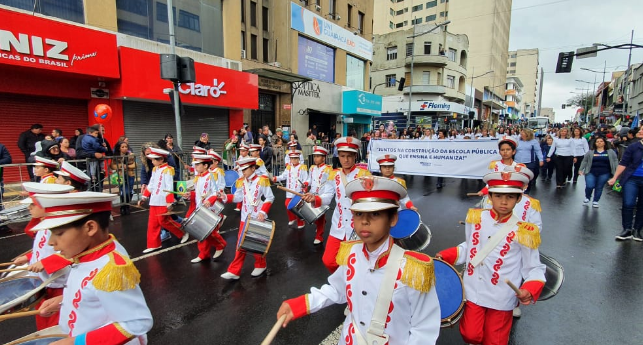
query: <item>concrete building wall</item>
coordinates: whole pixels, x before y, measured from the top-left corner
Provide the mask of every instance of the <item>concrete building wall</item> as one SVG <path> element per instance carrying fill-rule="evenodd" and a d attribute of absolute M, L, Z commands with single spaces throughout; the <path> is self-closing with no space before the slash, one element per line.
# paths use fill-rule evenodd
<path fill-rule="evenodd" d="M 629 89 L 629 93 L 628 97 L 629 99 L 627 112 L 634 116 L 643 114 L 643 63 L 633 70 L 632 81 L 631 87 Z"/>
<path fill-rule="evenodd" d="M 85 24 L 112 31 L 118 31 L 117 26 L 116 4 L 115 1 L 99 1 L 83 0 L 83 4 L 85 9 Z"/>
<path fill-rule="evenodd" d="M 549 117 L 550 121 L 550 123 L 554 123 L 555 121 L 555 113 L 553 109 L 554 108 L 541 108 L 541 112 L 538 116 Z"/>
<path fill-rule="evenodd" d="M 524 83 L 523 93 L 522 112 L 527 116 L 532 116 L 537 109 L 540 91 L 539 58 L 539 49 L 523 49 L 525 50 L 508 51 L 507 72 L 507 77 L 518 77 Z"/>

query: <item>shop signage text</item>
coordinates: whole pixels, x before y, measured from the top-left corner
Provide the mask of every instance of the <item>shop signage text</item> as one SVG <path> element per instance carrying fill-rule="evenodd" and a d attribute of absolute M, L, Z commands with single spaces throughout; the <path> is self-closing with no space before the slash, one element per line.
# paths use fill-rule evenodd
<path fill-rule="evenodd" d="M 431 101 L 427 102 L 423 102 L 420 106 L 420 110 L 442 110 L 447 111 L 451 108 L 450 104 L 446 102 L 444 103 L 438 103 L 436 102 Z"/>
<path fill-rule="evenodd" d="M 219 83 L 217 79 L 214 79 L 212 85 L 212 86 L 205 85 L 194 83 L 181 84 L 179 87 L 179 92 L 183 94 L 189 94 L 195 96 L 206 97 L 211 96 L 209 97 L 217 98 L 223 94 L 227 94 L 227 91 L 223 90 L 225 83 L 223 81 Z"/>
<path fill-rule="evenodd" d="M 297 95 L 306 97 L 315 98 L 319 99 L 320 97 L 321 92 L 320 87 L 318 84 L 311 82 L 302 82 L 304 83 L 299 83 L 296 87 L 296 93 Z"/>

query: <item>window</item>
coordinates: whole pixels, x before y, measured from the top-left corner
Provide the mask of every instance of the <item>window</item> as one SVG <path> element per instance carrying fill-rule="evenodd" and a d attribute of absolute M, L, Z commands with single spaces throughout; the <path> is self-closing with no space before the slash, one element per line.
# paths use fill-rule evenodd
<path fill-rule="evenodd" d="M 200 32 L 200 21 L 199 16 L 196 15 L 186 11 L 180 10 L 179 11 L 179 21 L 178 26 L 181 27 L 188 29 L 193 31 Z"/>
<path fill-rule="evenodd" d="M 409 57 L 413 55 L 413 44 L 411 43 L 407 43 L 406 46 L 406 57 Z"/>
<path fill-rule="evenodd" d="M 448 51 L 448 59 L 454 62 L 456 61 L 456 57 L 457 51 L 456 49 L 449 48 Z"/>
<path fill-rule="evenodd" d="M 435 1 L 430 1 L 426 3 L 426 7 L 427 9 L 429 8 L 436 7 L 437 5 L 437 0 L 433 0 Z"/>
<path fill-rule="evenodd" d="M 321 6 L 321 0 L 316 0 L 316 4 L 317 6 Z"/>
<path fill-rule="evenodd" d="M 423 8 L 423 4 L 420 4 L 412 7 L 412 12 L 421 11 Z"/>
<path fill-rule="evenodd" d="M 391 16 L 395 16 L 396 15 L 395 11 L 391 8 L 390 9 L 390 14 Z"/>
<path fill-rule="evenodd" d="M 364 33 L 364 13 L 358 11 L 358 33 Z"/>
<path fill-rule="evenodd" d="M 251 23 L 250 21 L 251 26 L 256 27 L 257 25 L 257 3 L 253 1 L 251 1 L 250 6 L 250 17 Z"/>
<path fill-rule="evenodd" d="M 147 26 L 138 24 L 128 21 L 118 19 L 117 21 L 118 29 L 119 33 L 130 35 L 146 39 L 150 39 L 151 37 Z"/>
<path fill-rule="evenodd" d="M 414 19 L 411 21 L 412 25 L 419 24 L 423 23 L 422 22 L 422 18 L 418 18 Z"/>
<path fill-rule="evenodd" d="M 398 10 L 396 13 L 396 15 L 401 15 L 405 12 L 402 10 Z"/>
<path fill-rule="evenodd" d="M 394 74 L 390 74 L 385 76 L 385 87 L 395 87 L 396 83 L 396 75 Z"/>
<path fill-rule="evenodd" d="M 510 58 L 516 58 L 517 56 L 517 54 L 512 54 L 511 53 Z"/>
<path fill-rule="evenodd" d="M 349 4 L 347 6 L 347 24 L 349 28 L 352 27 L 352 22 L 351 18 L 352 16 L 352 12 L 353 6 Z"/>
<path fill-rule="evenodd" d="M 253 34 L 251 36 L 251 59 L 257 60 L 257 55 L 258 57 L 257 50 L 257 36 Z"/>
<path fill-rule="evenodd" d="M 359 90 L 364 90 L 365 65 L 365 61 L 357 58 L 347 54 L 346 69 L 346 86 Z"/>
<path fill-rule="evenodd" d="M 269 29 L 269 9 L 266 7 L 262 7 L 262 28 L 264 31 L 268 31 Z"/>
<path fill-rule="evenodd" d="M 389 22 L 389 26 L 392 30 L 395 26 L 396 25 L 392 22 Z"/>
<path fill-rule="evenodd" d="M 241 23 L 245 23 L 246 9 L 245 5 L 245 1 L 241 1 Z"/>
<path fill-rule="evenodd" d="M 448 11 L 445 11 L 445 16 L 448 17 Z M 445 32 L 446 30 L 446 25 L 445 27 Z"/>
<path fill-rule="evenodd" d="M 394 60 L 398 59 L 397 58 L 397 46 L 393 46 L 395 47 L 388 47 L 387 50 L 387 61 Z"/>
<path fill-rule="evenodd" d="M 440 3 L 446 3 L 444 2 L 448 3 L 450 1 L 446 0 L 440 0 Z"/>
<path fill-rule="evenodd" d="M 447 84 L 446 86 L 450 88 L 455 88 L 455 76 L 447 75 Z"/>
<path fill-rule="evenodd" d="M 265 38 L 263 40 L 263 62 L 269 62 L 269 39 Z"/>
<path fill-rule="evenodd" d="M 430 85 L 430 71 L 423 71 L 422 74 L 422 85 Z"/>
<path fill-rule="evenodd" d="M 148 12 L 147 1 L 145 0 L 117 0 L 116 5 L 117 9 L 137 14 L 143 16 L 147 16 Z M 3 3 L 5 1 L 0 1 Z"/>
<path fill-rule="evenodd" d="M 164 3 L 157 2 L 156 5 L 156 16 L 157 20 L 161 22 L 168 23 L 167 10 L 167 5 Z M 174 25 L 177 25 L 176 14 L 176 7 L 173 7 L 173 19 Z"/>
<path fill-rule="evenodd" d="M 406 19 L 403 23 L 403 26 L 407 26 L 408 25 L 408 21 Z"/>
<path fill-rule="evenodd" d="M 511 64 L 510 62 L 510 67 L 515 67 L 516 65 L 515 61 L 514 63 L 513 61 Z"/>
<path fill-rule="evenodd" d="M 47 1 L 21 0 L 0 0 L 0 4 L 21 9 L 26 11 L 40 13 L 49 16 L 51 16 L 80 23 L 85 23 L 84 18 L 84 13 L 83 0 L 61 0 L 55 1 L 51 0 Z"/>
<path fill-rule="evenodd" d="M 399 24 L 398 22 L 395 26 L 396 28 L 400 28 L 403 27 L 403 23 L 401 21 Z"/>
<path fill-rule="evenodd" d="M 441 12 L 439 13 L 440 17 L 445 17 L 445 12 Z"/>
<path fill-rule="evenodd" d="M 442 74 L 441 72 L 437 72 L 437 81 L 436 85 L 443 85 Z"/>
<path fill-rule="evenodd" d="M 435 15 L 430 15 L 425 18 L 425 22 L 429 22 L 437 20 L 436 19 L 436 15 L 434 14 Z"/>
<path fill-rule="evenodd" d="M 329 13 L 334 15 L 335 13 L 336 15 L 336 0 L 329 0 Z"/>
<path fill-rule="evenodd" d="M 430 55 L 431 53 L 431 42 L 424 42 L 424 54 L 426 55 Z"/>
<path fill-rule="evenodd" d="M 241 49 L 245 51 L 247 49 L 246 42 L 246 35 L 245 31 L 241 31 Z"/>
<path fill-rule="evenodd" d="M 516 70 L 508 70 L 508 73 L 511 74 L 515 74 L 516 72 Z"/>
<path fill-rule="evenodd" d="M 396 0 L 397 3 L 405 1 L 403 0 Z"/>
<path fill-rule="evenodd" d="M 408 11 L 408 7 L 406 8 L 404 8 L 404 13 L 407 13 Z"/>

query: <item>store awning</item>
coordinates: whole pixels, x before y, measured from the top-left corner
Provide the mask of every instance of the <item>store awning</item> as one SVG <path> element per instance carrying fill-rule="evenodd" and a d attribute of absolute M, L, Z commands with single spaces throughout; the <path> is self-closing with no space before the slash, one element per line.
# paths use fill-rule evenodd
<path fill-rule="evenodd" d="M 312 81 L 312 79 L 298 74 L 285 71 L 281 70 L 264 68 L 259 68 L 257 69 L 245 70 L 244 72 L 255 74 L 261 77 L 276 80 L 290 83 L 299 82 L 303 82 Z"/>

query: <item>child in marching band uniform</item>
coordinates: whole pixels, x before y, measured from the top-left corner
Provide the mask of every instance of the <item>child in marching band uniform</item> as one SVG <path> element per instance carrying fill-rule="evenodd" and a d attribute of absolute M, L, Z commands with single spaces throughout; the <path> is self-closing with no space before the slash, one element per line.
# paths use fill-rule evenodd
<path fill-rule="evenodd" d="M 217 188 L 217 192 L 223 191 L 226 185 L 225 180 L 225 173 L 223 169 L 219 167 L 220 162 L 222 161 L 222 157 L 214 150 L 210 149 L 207 154 L 212 158 L 212 161 L 209 170 L 213 175 L 214 180 Z"/>
<path fill-rule="evenodd" d="M 517 140 L 510 136 L 504 136 L 499 140 L 498 144 L 499 152 L 501 159 L 492 161 L 489 165 L 490 172 L 495 172 L 504 171 L 507 166 L 513 167 L 519 165 L 526 167 L 524 164 L 514 162 L 514 158 L 518 144 Z M 488 186 L 486 186 L 478 192 L 478 196 L 482 196 L 487 195 Z"/>
<path fill-rule="evenodd" d="M 47 183 L 52 184 L 56 182 L 56 177 L 54 173 L 59 167 L 59 163 L 55 161 L 45 158 L 39 156 L 35 156 L 35 160 L 36 162 L 33 169 L 35 176 L 41 177 L 40 183 Z"/>
<path fill-rule="evenodd" d="M 57 175 L 56 182 L 58 184 L 72 186 L 75 191 L 83 191 L 87 190 L 88 184 L 91 180 L 91 178 L 79 169 L 68 162 L 63 160 L 60 170 L 53 173 Z"/>
<path fill-rule="evenodd" d="M 245 158 L 237 161 L 240 170 L 244 176 L 236 181 L 236 193 L 227 195 L 220 192 L 220 199 L 226 203 L 241 202 L 241 221 L 239 229 L 239 236 L 241 236 L 245 225 L 246 220 L 250 217 L 255 218 L 260 221 L 264 221 L 274 200 L 274 196 L 270 187 L 270 180 L 264 176 L 257 176 L 256 171 L 255 158 Z M 228 268 L 227 272 L 220 276 L 225 279 L 239 279 L 246 253 L 244 249 L 237 249 L 234 260 Z M 267 266 L 265 258 L 260 254 L 253 253 L 255 260 L 254 270 L 252 271 L 251 276 L 256 277 L 261 276 L 265 271 Z"/>
<path fill-rule="evenodd" d="M 308 170 L 305 164 L 300 164 L 300 156 L 301 152 L 298 150 L 291 150 L 288 155 L 290 156 L 290 163 L 288 163 L 280 176 L 273 176 L 273 182 L 286 181 L 286 188 L 290 189 L 297 192 L 302 192 L 305 186 L 305 182 L 308 178 Z M 288 217 L 290 227 L 297 223 L 297 228 L 301 229 L 305 227 L 305 222 L 289 210 L 286 210 Z M 287 191 L 286 195 L 285 204 L 287 209 L 291 199 L 296 195 Z"/>
<path fill-rule="evenodd" d="M 214 160 L 211 155 L 193 155 L 193 166 L 195 167 L 196 175 L 194 182 L 194 190 L 184 194 L 190 198 L 190 207 L 185 218 L 189 218 L 192 213 L 200 207 L 210 208 L 216 201 L 220 192 L 223 190 L 217 182 L 216 175 L 210 170 L 210 166 Z M 190 261 L 193 263 L 198 263 L 210 256 L 211 247 L 215 248 L 213 259 L 218 258 L 222 253 L 227 243 L 219 233 L 217 228 L 209 237 L 202 241 L 198 242 L 199 255 Z"/>
<path fill-rule="evenodd" d="M 257 168 L 256 173 L 260 176 L 264 176 L 268 177 L 269 176 L 265 163 L 260 157 L 261 145 L 255 144 L 251 144 L 249 149 L 250 157 L 255 158 L 256 158 L 256 164 Z"/>
<path fill-rule="evenodd" d="M 288 149 L 285 151 L 284 164 L 288 164 L 290 161 L 289 153 L 298 149 L 298 141 L 293 138 L 292 140 L 287 143 Z M 304 163 L 304 158 L 303 153 L 300 152 L 300 162 Z"/>
<path fill-rule="evenodd" d="M 250 158 L 249 153 L 250 148 L 251 147 L 244 143 L 239 146 L 239 156 L 236 161 L 242 160 L 248 158 Z M 238 163 L 235 163 L 235 171 L 236 169 L 239 175 L 239 179 L 243 177 L 243 173 L 241 169 L 239 167 Z M 240 211 L 241 209 L 241 202 L 240 202 L 236 204 L 235 211 Z"/>
<path fill-rule="evenodd" d="M 307 190 L 314 195 L 319 195 L 324 184 L 328 182 L 328 178 L 332 170 L 332 166 L 325 164 L 326 158 L 328 154 L 328 150 L 326 148 L 319 146 L 314 146 L 312 154 L 313 156 L 314 164 L 310 166 L 307 180 L 305 184 Z M 315 223 L 316 227 L 316 233 L 314 243 L 316 245 L 323 243 L 323 235 L 326 222 L 326 218 L 325 215 L 319 218 Z"/>
<path fill-rule="evenodd" d="M 466 234 L 466 241 L 455 247 L 441 251 L 436 256 L 451 264 L 465 264 L 466 270 L 463 280 L 466 299 L 463 316 L 460 321 L 460 332 L 465 342 L 474 344 L 503 345 L 508 344 L 512 321 L 512 311 L 519 302 L 523 304 L 535 303 L 543 290 L 545 279 L 545 266 L 540 262 L 538 248 L 540 244 L 540 233 L 536 224 L 520 221 L 512 211 L 523 195 L 523 190 L 529 181 L 528 176 L 507 166 L 505 171 L 488 173 L 484 177 L 493 206 L 492 210 L 470 209 L 467 215 L 465 228 Z M 520 288 L 516 294 L 505 280 L 509 281 Z"/>
<path fill-rule="evenodd" d="M 376 158 L 377 163 L 378 162 L 382 176 L 396 181 L 401 184 L 406 188 L 406 183 L 404 179 L 394 176 L 395 164 L 398 156 L 391 154 L 386 154 Z M 407 196 L 400 200 L 400 209 L 410 209 L 417 212 L 418 210 L 410 199 L 407 194 Z"/>
<path fill-rule="evenodd" d="M 440 329 L 440 308 L 436 292 L 433 262 L 429 256 L 418 252 L 406 251 L 395 244 L 390 234 L 390 228 L 397 223 L 399 200 L 406 196 L 406 189 L 396 181 L 382 177 L 367 176 L 353 180 L 346 185 L 345 191 L 352 201 L 350 210 L 353 214 L 355 232 L 361 240 L 342 242 L 336 260 L 340 267 L 328 279 L 328 283 L 320 288 L 312 288 L 310 293 L 284 302 L 277 313 L 277 318 L 287 315 L 283 327 L 292 320 L 315 312 L 330 305 L 348 303 L 348 312 L 342 330 L 340 344 L 415 345 L 436 344 Z"/>
<path fill-rule="evenodd" d="M 134 345 L 147 343 L 146 333 L 152 328 L 152 317 L 139 286 L 140 274 L 122 247 L 118 245 L 108 229 L 113 200 L 118 199 L 117 195 L 93 192 L 80 192 L 68 194 L 35 194 L 32 198 L 46 210 L 44 219 L 34 230 L 50 229 L 52 233 L 48 243 L 65 258 L 75 263 L 71 268 L 62 296 L 47 299 L 39 308 L 40 315 L 47 316 L 56 311 L 60 312 L 59 328 L 70 337 L 51 343 L 55 345 L 90 344 L 103 344 L 107 345 L 126 344 Z"/>
<path fill-rule="evenodd" d="M 149 200 L 150 207 L 149 212 L 147 236 L 147 247 L 142 253 L 148 253 L 161 248 L 161 241 L 160 236 L 161 228 L 166 229 L 179 238 L 181 238 L 181 243 L 185 243 L 190 235 L 182 231 L 179 224 L 168 215 L 164 215 L 174 202 L 174 194 L 166 191 L 173 191 L 173 183 L 174 169 L 168 165 L 167 158 L 170 154 L 168 151 L 152 147 L 150 153 L 147 157 L 152 160 L 154 167 L 149 183 L 143 192 L 142 200 L 139 201 L 139 206 L 144 201 Z"/>

